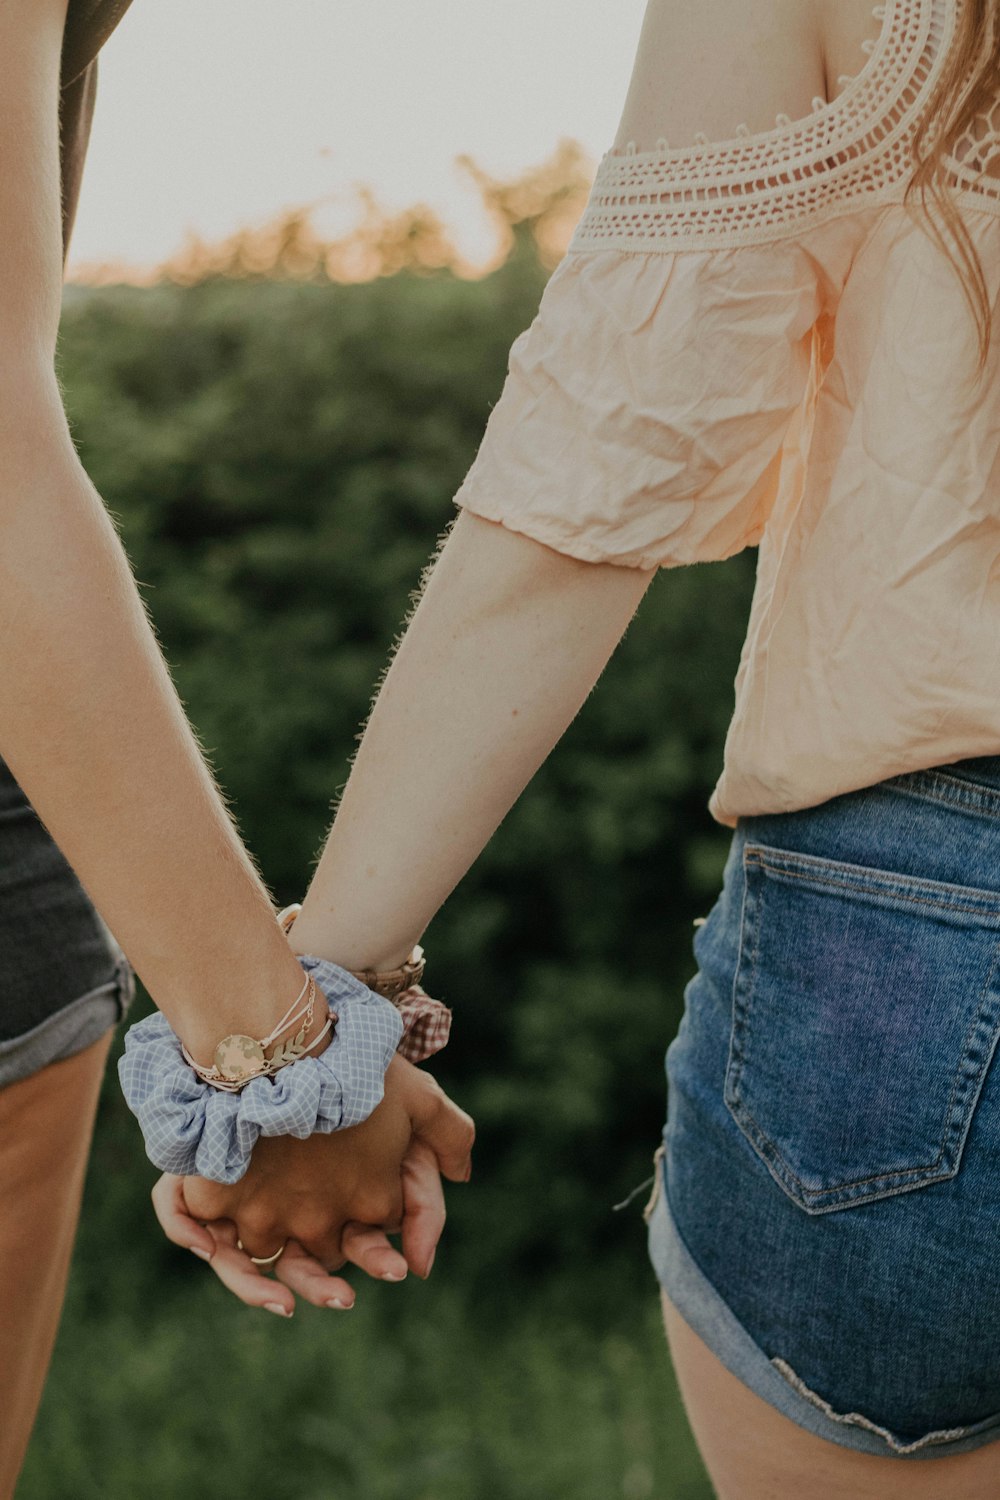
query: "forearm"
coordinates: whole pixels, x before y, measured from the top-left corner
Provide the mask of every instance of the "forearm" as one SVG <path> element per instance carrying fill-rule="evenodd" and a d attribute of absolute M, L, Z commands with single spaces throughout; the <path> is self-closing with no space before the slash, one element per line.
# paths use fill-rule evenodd
<path fill-rule="evenodd" d="M 582 706 L 622 635 L 653 575 L 649 571 L 579 562 L 463 512 L 447 540 L 379 693 L 319 864 L 291 935 L 296 951 L 317 953 L 350 968 L 393 966 L 404 958 Z"/>
<path fill-rule="evenodd" d="M 28 397 L 8 392 L 0 422 L 0 511 L 3 526 L 0 577 L 0 750 L 158 1004 L 195 1054 L 208 1058 L 216 1040 L 230 1030 L 265 1034 L 295 997 L 302 975 L 273 919 L 271 901 L 238 837 L 181 708 L 111 521 L 76 459 L 54 389 L 44 383 Z"/>

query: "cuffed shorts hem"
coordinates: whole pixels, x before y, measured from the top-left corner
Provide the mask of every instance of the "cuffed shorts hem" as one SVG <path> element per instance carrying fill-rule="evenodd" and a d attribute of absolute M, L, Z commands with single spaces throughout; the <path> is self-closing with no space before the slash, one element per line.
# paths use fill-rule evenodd
<path fill-rule="evenodd" d="M 794 1371 L 786 1376 L 763 1351 L 700 1269 L 684 1242 L 668 1202 L 664 1176 L 665 1164 L 657 1153 L 655 1190 L 648 1222 L 649 1255 L 664 1292 L 686 1322 L 727 1369 L 767 1403 L 810 1433 L 846 1448 L 885 1457 L 934 1458 L 964 1452 L 1000 1439 L 1000 1413 L 968 1426 L 932 1434 L 902 1449 L 866 1418 L 856 1413 L 837 1414 L 812 1393 L 802 1394 L 794 1383 Z"/>
<path fill-rule="evenodd" d="M 0 1042 L 0 1088 L 8 1086 L 55 1062 L 76 1054 L 97 1041 L 124 1018 L 134 995 L 134 977 L 131 967 L 123 955 L 109 981 L 78 997 L 22 1035 Z"/>

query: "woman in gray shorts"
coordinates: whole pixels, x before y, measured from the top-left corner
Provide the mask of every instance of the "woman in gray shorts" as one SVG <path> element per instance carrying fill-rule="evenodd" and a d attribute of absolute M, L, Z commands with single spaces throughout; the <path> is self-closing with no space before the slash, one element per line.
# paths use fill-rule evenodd
<path fill-rule="evenodd" d="M 64 252 L 74 216 L 94 101 L 97 52 L 128 6 L 124 1 L 9 0 L 0 10 L 0 302 L 0 494 L 4 542 L 0 562 L 0 962 L 0 1344 L 0 1500 L 13 1493 L 48 1363 L 64 1292 L 95 1109 L 112 1028 L 128 1008 L 135 970 L 192 1055 L 206 1065 L 226 1033 L 267 1036 L 300 989 L 303 973 L 258 873 L 240 841 L 174 691 L 117 535 L 72 446 L 54 368 Z M 386 1073 L 384 1106 L 357 1129 L 300 1143 L 287 1136 L 260 1142 L 245 1178 L 218 1205 L 235 1224 L 246 1252 L 194 1225 L 187 1242 L 246 1303 L 289 1315 L 298 1294 L 320 1305 L 354 1300 L 350 1287 L 325 1269 L 351 1260 L 373 1275 L 427 1270 L 442 1224 L 438 1166 L 457 1179 L 466 1171 L 472 1126 L 424 1073 L 396 1056 Z M 399 1222 L 412 1211 L 421 1219 L 402 1258 L 370 1224 Z M 264 1278 L 248 1258 L 288 1239 L 280 1282 Z M 269 1153 L 281 1152 L 281 1200 L 255 1179 Z M 360 944 L 354 967 L 384 967 L 384 955 Z M 366 1201 L 344 1185 L 356 1178 L 361 1159 Z"/>

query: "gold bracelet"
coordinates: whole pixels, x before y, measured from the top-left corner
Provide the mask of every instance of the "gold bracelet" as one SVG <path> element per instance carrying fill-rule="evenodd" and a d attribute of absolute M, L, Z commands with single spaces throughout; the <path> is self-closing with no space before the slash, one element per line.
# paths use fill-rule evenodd
<path fill-rule="evenodd" d="M 425 968 L 424 952 L 420 945 L 415 945 L 408 958 L 396 969 L 381 971 L 368 969 L 360 971 L 347 971 L 373 991 L 393 1002 L 404 991 L 421 982 Z M 276 918 L 287 936 L 301 908 L 301 903 L 294 903 L 284 908 Z"/>
<path fill-rule="evenodd" d="M 216 1047 L 212 1067 L 206 1067 L 196 1062 L 182 1042 L 182 1052 L 187 1062 L 204 1082 L 224 1091 L 238 1092 L 254 1077 L 269 1076 L 313 1050 L 331 1029 L 337 1018 L 332 1012 L 328 1014 L 325 1024 L 312 1042 L 305 1044 L 305 1038 L 312 1023 L 318 988 L 312 976 L 306 976 L 303 987 L 293 1004 L 269 1035 L 260 1040 L 243 1034 L 232 1034 L 222 1039 Z M 265 1049 L 280 1036 L 282 1032 L 300 1020 L 302 1024 L 296 1034 L 284 1042 L 278 1041 L 269 1058 Z"/>

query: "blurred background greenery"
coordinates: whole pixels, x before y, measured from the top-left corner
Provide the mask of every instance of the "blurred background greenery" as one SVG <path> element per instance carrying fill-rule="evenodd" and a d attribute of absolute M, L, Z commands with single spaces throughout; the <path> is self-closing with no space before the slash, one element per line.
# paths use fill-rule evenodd
<path fill-rule="evenodd" d="M 428 932 L 429 988 L 456 1008 L 454 1039 L 434 1070 L 480 1127 L 472 1185 L 449 1192 L 450 1219 L 431 1282 L 389 1287 L 359 1280 L 354 1312 L 320 1314 L 302 1305 L 291 1324 L 242 1308 L 193 1257 L 163 1241 L 147 1200 L 154 1176 L 111 1069 L 105 1087 L 67 1309 L 19 1500 L 173 1500 L 200 1493 L 282 1500 L 708 1500 L 711 1494 L 681 1410 L 662 1335 L 639 1198 L 623 1213 L 611 1208 L 649 1175 L 665 1112 L 663 1052 L 677 1028 L 692 964 L 692 921 L 716 899 L 730 835 L 705 810 L 718 771 L 753 581 L 752 553 L 723 564 L 661 573 L 587 707 Z M 183 698 L 278 903 L 300 897 L 377 681 L 502 385 L 510 342 L 532 319 L 553 260 L 554 231 L 580 196 L 565 163 L 527 184 L 480 184 L 506 235 L 506 260 L 483 280 L 462 280 L 440 252 L 439 227 L 413 219 L 383 228 L 382 275 L 352 284 L 338 281 L 301 215 L 167 271 L 155 285 L 68 288 L 60 368 L 82 459 L 118 522 Z"/>

